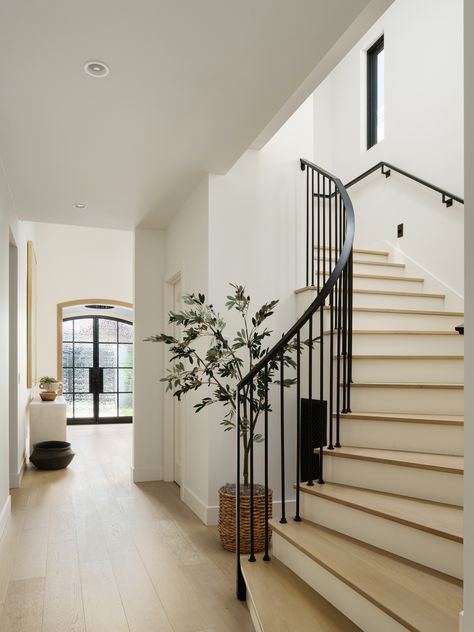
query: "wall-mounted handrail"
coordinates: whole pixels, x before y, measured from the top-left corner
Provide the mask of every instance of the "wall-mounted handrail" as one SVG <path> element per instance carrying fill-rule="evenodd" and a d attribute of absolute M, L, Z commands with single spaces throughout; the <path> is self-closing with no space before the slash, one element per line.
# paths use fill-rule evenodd
<path fill-rule="evenodd" d="M 442 202 L 448 207 L 452 206 L 454 200 L 455 201 L 464 205 L 464 199 L 423 179 L 384 161 L 381 161 L 346 184 L 344 188 L 348 189 L 376 171 L 380 169 L 382 174 L 386 177 L 390 176 L 392 171 L 396 172 L 424 186 L 441 194 L 442 196 Z"/>
<path fill-rule="evenodd" d="M 255 398 L 259 398 L 265 414 L 264 486 L 265 490 L 265 546 L 263 559 L 269 562 L 269 472 L 268 449 L 269 415 L 279 417 L 281 500 L 281 523 L 287 522 L 286 512 L 285 435 L 294 429 L 296 436 L 296 510 L 295 521 L 300 521 L 300 487 L 303 476 L 308 485 L 312 485 L 316 464 L 318 482 L 323 484 L 323 447 L 331 450 L 340 447 L 340 413 L 350 412 L 350 395 L 352 372 L 352 283 L 353 258 L 352 253 L 355 228 L 354 210 L 349 196 L 340 179 L 309 161 L 300 159 L 301 170 L 306 172 L 306 286 L 317 291 L 316 297 L 298 320 L 238 383 L 236 404 L 237 412 L 236 550 L 237 562 L 237 597 L 245 600 L 245 585 L 240 564 L 241 542 L 241 427 L 247 428 L 245 436 L 250 446 L 250 473 L 249 486 L 250 516 L 249 561 L 255 562 L 254 459 L 254 414 Z M 296 384 L 296 410 L 294 415 L 285 415 L 285 387 L 289 372 L 293 367 L 295 376 L 292 382 Z M 275 413 L 268 404 L 271 372 L 279 375 L 279 410 Z M 302 377 L 303 341 L 307 337 L 307 366 Z M 302 441 L 303 396 L 306 396 L 305 441 Z M 296 356 L 294 362 L 286 363 L 285 356 L 293 351 Z M 302 463 L 303 456 L 306 464 L 304 469 Z"/>

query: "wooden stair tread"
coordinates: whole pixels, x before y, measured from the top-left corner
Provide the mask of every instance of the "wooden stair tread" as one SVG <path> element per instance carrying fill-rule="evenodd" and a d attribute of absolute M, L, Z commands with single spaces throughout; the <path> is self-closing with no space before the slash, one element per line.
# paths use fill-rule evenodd
<path fill-rule="evenodd" d="M 356 254 L 361 254 L 376 255 L 381 256 L 388 257 L 390 253 L 388 251 L 372 250 L 367 249 L 353 248 L 353 253 Z M 327 245 L 325 248 L 320 246 L 320 250 L 322 251 L 327 250 L 331 251 L 335 251 L 337 249 L 334 247 L 329 248 Z M 319 246 L 314 246 L 314 249 L 317 250 Z"/>
<path fill-rule="evenodd" d="M 272 519 L 271 526 L 274 531 L 339 579 L 410 630 L 428 632 L 455 632 L 458 628 L 458 616 L 462 606 L 462 587 L 459 581 L 375 548 L 343 535 L 307 521 L 299 522 L 290 521 L 283 525 Z"/>
<path fill-rule="evenodd" d="M 431 424 L 462 426 L 464 425 L 464 417 L 459 415 L 453 415 L 415 414 L 392 413 L 360 412 L 354 411 L 350 413 L 340 413 L 340 418 L 348 420 L 380 421 Z M 337 417 L 334 412 L 334 417 Z"/>
<path fill-rule="evenodd" d="M 456 390 L 464 390 L 464 384 L 458 383 L 423 383 L 409 382 L 405 383 L 401 382 L 355 382 L 351 384 L 351 388 L 393 388 L 416 389 L 426 389 L 428 390 L 433 389 Z"/>
<path fill-rule="evenodd" d="M 387 493 L 332 483 L 326 483 L 322 485 L 316 485 L 309 487 L 304 483 L 301 487 L 302 491 L 334 502 L 416 528 L 459 543 L 463 543 L 463 510 L 459 507 Z"/>
<path fill-rule="evenodd" d="M 420 277 L 412 277 L 396 275 L 373 274 L 369 273 L 354 273 L 352 278 L 374 279 L 378 280 L 399 281 L 405 281 L 409 282 L 422 283 L 424 282 L 424 278 Z M 322 270 L 319 275 L 322 276 Z"/>
<path fill-rule="evenodd" d="M 464 470 L 464 460 L 462 456 L 447 455 L 402 451 L 355 447 L 343 447 L 332 450 L 324 449 L 324 456 L 335 458 L 347 458 L 372 462 L 377 462 L 386 464 L 445 472 L 460 475 L 462 475 Z"/>
<path fill-rule="evenodd" d="M 434 298 L 445 299 L 445 295 L 441 294 L 421 292 L 400 291 L 386 290 L 366 289 L 360 288 L 353 288 L 353 294 L 385 295 L 394 296 L 428 298 Z M 296 294 L 308 291 L 317 291 L 317 287 L 313 285 L 305 287 L 299 288 L 295 290 Z"/>
<path fill-rule="evenodd" d="M 433 335 L 438 336 L 442 335 L 459 337 L 458 331 L 450 330 L 403 330 L 383 330 L 363 329 L 361 330 L 353 330 L 353 335 Z M 329 335 L 332 331 L 325 331 L 324 334 Z"/>
<path fill-rule="evenodd" d="M 397 355 L 368 354 L 358 354 L 356 355 L 352 355 L 352 360 L 426 360 L 430 361 L 435 360 L 464 360 L 464 355 L 435 355 L 431 354 L 425 355 L 405 355 L 401 354 Z"/>
<path fill-rule="evenodd" d="M 374 313 L 406 314 L 412 315 L 435 316 L 464 317 L 464 312 L 436 310 L 422 310 L 398 308 L 372 307 L 353 307 L 353 312 Z M 324 306 L 324 311 L 329 311 L 331 306 Z"/>
<path fill-rule="evenodd" d="M 378 261 L 363 259 L 354 259 L 352 264 L 365 265 L 369 265 L 390 267 L 399 268 L 405 268 L 407 264 L 403 263 L 383 261 Z M 323 261 L 327 264 L 327 262 L 334 263 L 338 260 L 332 256 L 331 258 L 325 257 Z M 318 261 L 317 254 L 314 255 L 315 261 Z"/>
<path fill-rule="evenodd" d="M 457 390 L 464 390 L 464 384 L 460 383 L 433 383 L 409 382 L 405 383 L 401 382 L 355 382 L 351 384 L 351 388 L 397 388 L 420 389 L 434 389 Z"/>
<path fill-rule="evenodd" d="M 360 628 L 353 623 L 289 569 L 275 558 L 268 563 L 260 561 L 251 564 L 246 557 L 241 556 L 241 566 L 250 599 L 253 605 L 262 632 L 287 632 L 294 630 L 301 632 L 313 632 L 317 630 L 323 632 L 360 632 Z"/>

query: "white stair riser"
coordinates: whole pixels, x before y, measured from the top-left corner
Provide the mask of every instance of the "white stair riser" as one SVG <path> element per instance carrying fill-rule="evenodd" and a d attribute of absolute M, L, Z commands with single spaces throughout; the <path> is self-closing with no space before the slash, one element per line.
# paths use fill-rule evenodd
<path fill-rule="evenodd" d="M 392 291 L 415 292 L 423 292 L 423 281 L 418 281 L 396 280 L 385 278 L 380 279 L 374 278 L 361 278 L 355 277 L 353 284 L 354 289 L 366 289 Z M 392 276 L 401 276 L 399 275 L 389 275 Z"/>
<path fill-rule="evenodd" d="M 353 298 L 354 307 L 364 307 L 385 308 L 394 309 L 443 310 L 445 302 L 443 298 L 424 297 L 414 296 L 401 296 L 386 294 L 360 294 L 354 291 Z"/>
<path fill-rule="evenodd" d="M 373 261 L 383 263 L 389 262 L 389 256 L 382 254 L 377 254 L 373 252 L 363 253 L 356 252 L 354 251 L 353 255 L 354 259 L 359 260 Z M 331 255 L 331 259 L 334 260 L 335 258 L 334 250 Z M 315 250 L 315 258 L 317 258 L 317 247 Z M 325 259 L 329 259 L 329 251 L 328 253 Z M 322 252 L 322 247 L 319 251 Z"/>
<path fill-rule="evenodd" d="M 340 419 L 341 444 L 345 447 L 358 447 L 443 454 L 462 456 L 464 448 L 463 427 L 450 425 L 398 422 L 370 420 L 371 421 Z"/>
<path fill-rule="evenodd" d="M 372 265 L 369 263 L 360 263 L 354 262 L 354 274 L 380 274 L 396 276 L 403 276 L 405 273 L 405 268 L 403 267 L 387 265 Z M 324 268 L 326 275 L 331 273 L 335 266 L 334 260 L 331 267 L 328 266 L 327 261 Z M 316 258 L 315 263 L 315 273 L 318 273 L 318 263 Z M 323 268 L 320 264 L 320 272 L 322 272 Z"/>
<path fill-rule="evenodd" d="M 351 388 L 351 409 L 360 412 L 378 412 L 409 413 L 422 414 L 426 413 L 444 415 L 462 415 L 464 411 L 464 393 L 462 389 L 440 389 L 432 388 L 428 389 L 406 388 L 393 388 L 366 387 L 362 388 Z"/>
<path fill-rule="evenodd" d="M 283 563 L 321 595 L 356 624 L 365 632 L 406 632 L 406 628 L 399 623 L 330 572 L 316 562 L 274 531 L 273 536 L 273 555 Z"/>
<path fill-rule="evenodd" d="M 463 336 L 457 335 L 445 335 L 389 334 L 366 334 L 354 333 L 353 338 L 353 355 L 371 354 L 392 355 L 396 354 L 405 355 L 411 354 L 416 355 L 432 354 L 463 355 L 464 351 L 464 343 Z"/>
<path fill-rule="evenodd" d="M 441 311 L 444 309 L 444 299 L 427 297 L 419 297 L 401 296 L 386 294 L 361 294 L 354 292 L 353 297 L 354 307 L 365 307 L 395 309 L 405 309 Z M 301 316 L 317 295 L 316 291 L 307 290 L 303 292 L 298 292 L 296 296 L 298 316 Z"/>
<path fill-rule="evenodd" d="M 420 564 L 461 579 L 463 571 L 463 548 L 462 544 L 382 517 L 305 493 L 301 493 L 301 514 L 303 518 L 347 535 Z"/>
<path fill-rule="evenodd" d="M 367 382 L 427 382 L 462 383 L 464 379 L 464 359 L 427 359 L 378 359 L 368 358 L 366 359 L 353 359 L 353 373 L 354 381 Z"/>
<path fill-rule="evenodd" d="M 341 419 L 341 442 L 344 447 L 375 448 L 383 450 L 399 450 L 411 452 L 429 452 L 435 454 L 454 454 L 460 456 L 464 455 L 464 435 L 462 426 L 446 426 L 439 424 L 425 424 L 389 421 L 372 421 Z"/>
<path fill-rule="evenodd" d="M 391 330 L 418 330 L 453 331 L 455 326 L 463 322 L 464 316 L 431 315 L 423 314 L 414 314 L 383 312 L 369 312 L 353 310 L 353 329 L 360 329 Z M 325 330 L 330 330 L 330 311 L 325 309 Z M 335 324 L 335 310 L 333 313 L 333 321 Z"/>
<path fill-rule="evenodd" d="M 339 457 L 332 457 L 326 452 L 324 459 L 324 477 L 327 482 L 332 482 L 418 498 L 462 506 L 463 502 L 463 477 L 457 474 L 404 466 Z"/>

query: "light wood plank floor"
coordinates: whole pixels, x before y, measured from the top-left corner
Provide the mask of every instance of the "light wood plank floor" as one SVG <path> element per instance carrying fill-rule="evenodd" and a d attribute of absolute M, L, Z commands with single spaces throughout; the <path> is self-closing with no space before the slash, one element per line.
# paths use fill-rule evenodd
<path fill-rule="evenodd" d="M 246 606 L 234 598 L 234 556 L 222 549 L 215 528 L 205 527 L 179 499 L 179 490 L 175 484 L 156 482 L 134 485 L 130 480 L 132 425 L 74 426 L 68 432 L 76 456 L 69 468 L 55 472 L 42 472 L 28 466 L 21 489 L 12 490 L 12 515 L 0 545 L 0 632 L 243 632 L 253 630 Z"/>

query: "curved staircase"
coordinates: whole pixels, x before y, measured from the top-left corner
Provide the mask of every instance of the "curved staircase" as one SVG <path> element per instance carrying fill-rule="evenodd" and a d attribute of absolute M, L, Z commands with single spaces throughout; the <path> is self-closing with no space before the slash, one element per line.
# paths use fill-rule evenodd
<path fill-rule="evenodd" d="M 463 313 L 445 310 L 443 294 L 424 293 L 424 278 L 406 276 L 404 264 L 390 262 L 389 252 L 364 249 L 354 250 L 353 331 L 353 383 L 351 387 L 351 412 L 340 414 L 341 448 L 324 449 L 324 484 L 301 485 L 301 522 L 272 520 L 273 539 L 272 562 L 255 564 L 242 557 L 241 564 L 247 588 L 247 598 L 256 629 L 267 632 L 333 630 L 456 632 L 462 607 L 463 487 L 463 338 L 453 328 L 463 321 Z M 314 286 L 297 291 L 301 314 L 317 293 Z M 325 336 L 330 335 L 328 319 L 324 324 Z M 328 270 L 334 262 L 327 258 Z"/>

